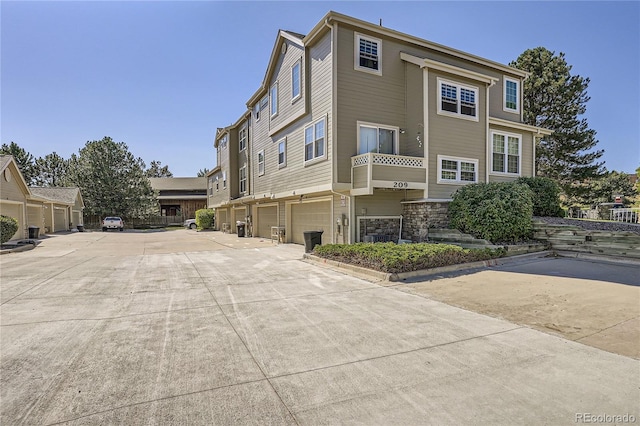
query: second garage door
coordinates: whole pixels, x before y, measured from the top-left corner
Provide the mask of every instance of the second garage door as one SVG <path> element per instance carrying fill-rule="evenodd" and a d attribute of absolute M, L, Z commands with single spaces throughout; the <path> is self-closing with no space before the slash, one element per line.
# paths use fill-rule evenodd
<path fill-rule="evenodd" d="M 292 233 L 291 237 L 293 242 L 299 244 L 304 244 L 304 231 L 315 231 L 320 230 L 324 231 L 322 235 L 322 244 L 327 244 L 331 242 L 332 225 L 331 218 L 331 201 L 321 201 L 319 202 L 310 202 L 298 204 L 292 204 L 291 209 Z"/>
<path fill-rule="evenodd" d="M 265 206 L 263 207 L 258 207 L 257 210 L 258 227 L 256 236 L 264 238 L 270 238 L 271 226 L 278 226 L 278 211 L 277 206 Z"/>

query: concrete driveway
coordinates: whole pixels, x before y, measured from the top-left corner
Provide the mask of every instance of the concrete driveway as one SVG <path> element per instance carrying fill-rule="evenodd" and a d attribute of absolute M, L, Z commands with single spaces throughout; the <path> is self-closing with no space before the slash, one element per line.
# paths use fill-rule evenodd
<path fill-rule="evenodd" d="M 1 424 L 199 424 L 439 424 L 571 424 L 596 420 L 623 423 L 623 417 L 639 422 L 640 370 L 638 361 L 505 321 L 458 308 L 394 287 L 386 287 L 301 261 L 304 247 L 211 232 L 181 230 L 168 232 L 78 233 L 47 238 L 34 250 L 0 256 Z"/>

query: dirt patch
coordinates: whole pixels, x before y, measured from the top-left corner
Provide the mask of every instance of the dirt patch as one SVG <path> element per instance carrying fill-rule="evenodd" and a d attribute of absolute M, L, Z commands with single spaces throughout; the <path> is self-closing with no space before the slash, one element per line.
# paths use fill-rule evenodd
<path fill-rule="evenodd" d="M 494 270 L 484 270 L 476 273 L 399 286 L 400 290 L 423 296 L 472 311 L 503 319 L 611 352 L 630 357 L 640 359 L 640 287 L 604 281 L 546 275 L 526 274 Z"/>

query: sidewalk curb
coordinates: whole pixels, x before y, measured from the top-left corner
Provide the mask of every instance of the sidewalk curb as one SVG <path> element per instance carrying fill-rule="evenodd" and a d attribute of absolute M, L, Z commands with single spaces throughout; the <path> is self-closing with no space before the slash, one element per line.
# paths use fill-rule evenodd
<path fill-rule="evenodd" d="M 29 242 L 20 245 L 16 245 L 16 247 L 10 248 L 6 248 L 0 249 L 0 255 L 4 255 L 7 254 L 20 252 L 32 250 L 36 247 L 38 243 L 36 242 Z"/>
<path fill-rule="evenodd" d="M 459 271 L 499 266 L 511 263 L 515 263 L 533 258 L 547 257 L 554 252 L 550 250 L 543 251 L 480 261 L 446 266 L 428 269 L 399 273 L 388 273 L 377 271 L 354 265 L 329 259 L 325 259 L 311 254 L 305 253 L 303 259 L 312 263 L 363 278 L 378 281 L 398 282 L 413 278 L 425 278 L 434 275 Z"/>

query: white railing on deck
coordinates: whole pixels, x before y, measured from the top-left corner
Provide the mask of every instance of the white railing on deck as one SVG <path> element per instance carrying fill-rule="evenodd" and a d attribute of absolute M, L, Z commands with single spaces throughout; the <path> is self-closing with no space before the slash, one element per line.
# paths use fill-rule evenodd
<path fill-rule="evenodd" d="M 614 208 L 610 210 L 610 220 L 615 221 L 630 223 L 640 223 L 640 208 Z"/>
<path fill-rule="evenodd" d="M 401 156 L 397 155 L 374 153 L 367 153 L 352 157 L 352 167 L 362 166 L 367 164 L 380 165 L 385 165 L 402 167 L 423 168 L 424 166 L 424 158 L 418 157 Z"/>

